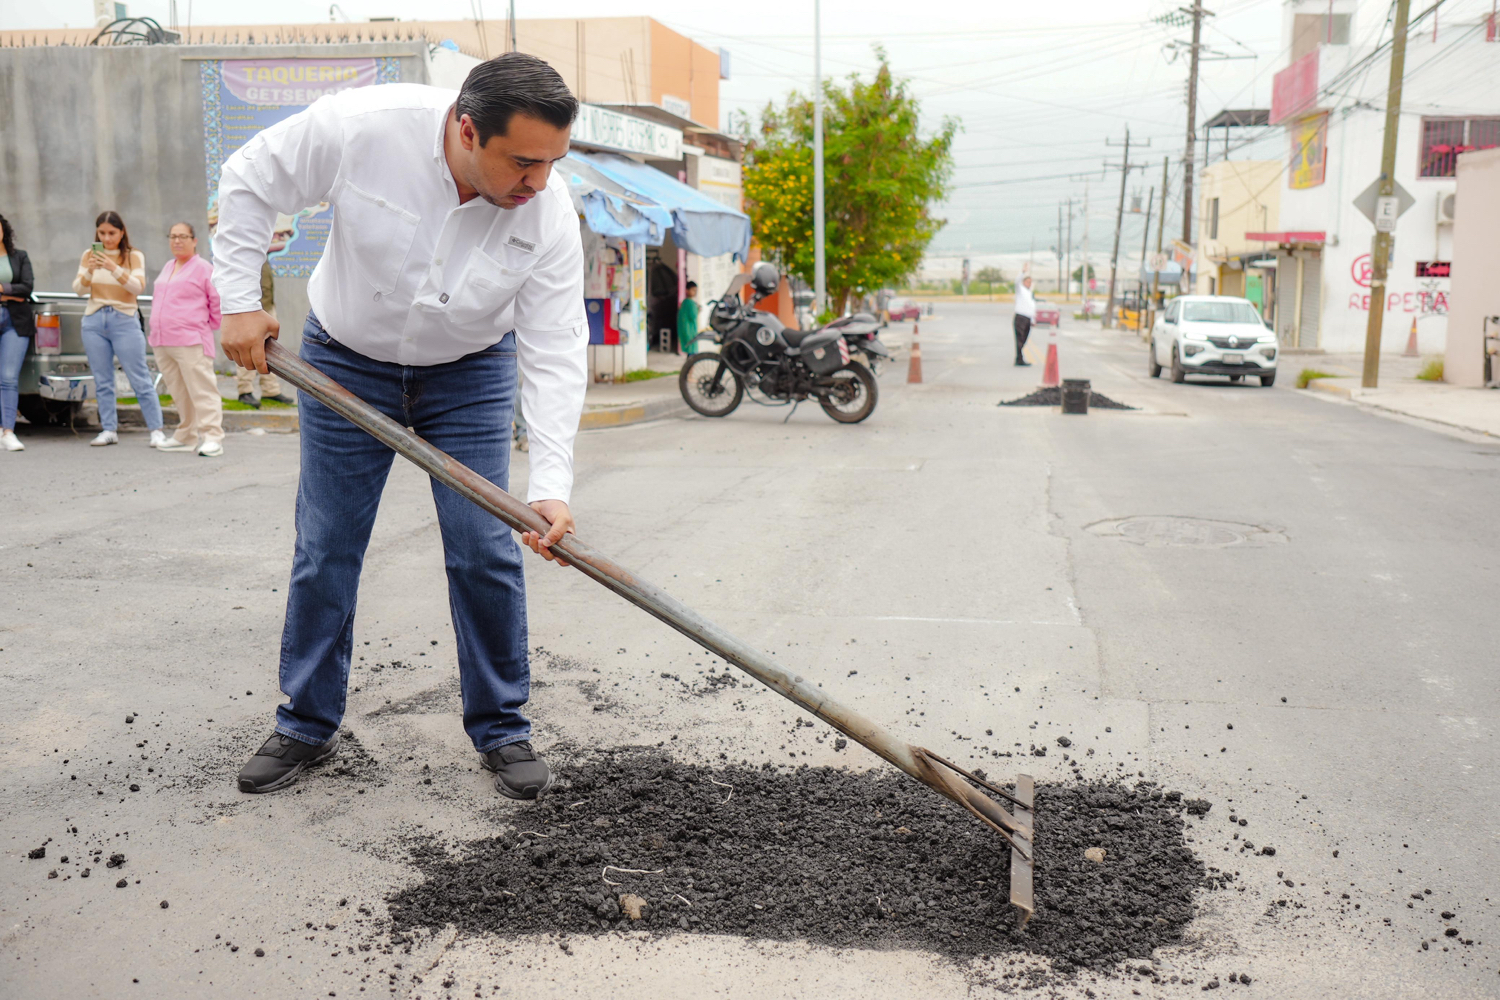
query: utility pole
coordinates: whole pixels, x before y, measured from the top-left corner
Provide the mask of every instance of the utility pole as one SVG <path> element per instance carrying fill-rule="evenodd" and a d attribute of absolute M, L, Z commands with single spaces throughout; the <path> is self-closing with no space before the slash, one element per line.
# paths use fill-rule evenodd
<path fill-rule="evenodd" d="M 1154 186 L 1148 194 L 1148 201 L 1143 223 L 1141 263 L 1142 272 L 1146 268 L 1151 215 L 1154 205 Z M 1144 277 L 1139 282 L 1139 298 L 1143 301 L 1139 303 L 1136 332 L 1140 334 L 1146 329 L 1144 322 L 1148 309 L 1145 292 Z"/>
<path fill-rule="evenodd" d="M 513 52 L 518 51 L 516 29 L 515 5 L 514 0 L 510 0 L 508 12 L 508 21 L 510 49 Z M 580 70 L 580 76 L 584 75 Z"/>
<path fill-rule="evenodd" d="M 1123 219 L 1123 208 L 1125 200 L 1128 175 L 1134 167 L 1129 160 L 1131 141 L 1128 125 L 1125 130 L 1124 156 L 1121 168 L 1121 180 L 1111 264 L 1111 270 L 1106 311 L 1103 320 L 1103 328 L 1113 328 L 1116 298 L 1117 276 L 1119 249 Z M 1106 145 L 1114 145 L 1107 140 Z"/>
<path fill-rule="evenodd" d="M 1071 208 L 1071 196 L 1067 201 L 1068 212 L 1067 217 L 1067 242 L 1065 246 L 1066 257 L 1064 283 L 1063 289 L 1066 303 L 1071 301 L 1071 259 L 1072 239 L 1071 235 L 1072 229 L 1073 214 Z"/>
<path fill-rule="evenodd" d="M 1186 244 L 1192 244 L 1193 190 L 1193 179 L 1195 164 L 1196 118 L 1200 47 L 1202 20 L 1205 12 L 1201 0 L 1194 0 L 1190 12 L 1192 19 L 1192 36 L 1187 101 L 1186 144 L 1184 158 L 1184 195 L 1182 240 Z"/>
<path fill-rule="evenodd" d="M 1088 181 L 1085 179 L 1085 190 L 1083 200 L 1083 227 L 1081 243 L 1081 255 L 1083 260 L 1081 275 L 1081 289 L 1084 320 L 1088 320 L 1089 310 L 1089 294 L 1092 271 L 1090 266 L 1088 248 L 1088 230 L 1089 216 Z"/>
<path fill-rule="evenodd" d="M 1058 282 L 1055 291 L 1060 294 L 1063 290 L 1061 285 L 1063 258 L 1063 241 L 1064 235 L 1062 217 L 1062 203 L 1058 204 L 1057 244 L 1055 254 L 1057 258 Z"/>
<path fill-rule="evenodd" d="M 1362 383 L 1365 388 L 1377 388 L 1384 311 L 1386 306 L 1386 282 L 1394 238 L 1396 211 L 1383 212 L 1377 207 L 1376 220 L 1390 219 L 1384 227 L 1378 220 L 1372 242 L 1371 259 L 1370 306 L 1367 323 Z M 1394 26 L 1377 206 L 1388 205 L 1396 201 L 1394 174 L 1404 75 L 1404 67 L 1410 0 L 1397 0 Z"/>
<path fill-rule="evenodd" d="M 1164 196 L 1159 212 L 1158 238 L 1156 247 L 1158 264 L 1164 248 L 1164 229 L 1167 201 L 1167 196 L 1169 176 L 1169 157 L 1164 156 L 1162 185 Z M 1152 273 L 1152 286 L 1147 326 L 1148 331 L 1154 326 L 1154 313 L 1159 287 L 1159 267 L 1153 266 Z"/>
<path fill-rule="evenodd" d="M 823 110 L 823 97 L 821 83 L 821 0 L 814 0 L 814 110 L 813 114 L 814 204 L 814 260 L 815 272 L 813 313 L 815 319 L 825 309 L 826 293 L 824 161 Z"/>

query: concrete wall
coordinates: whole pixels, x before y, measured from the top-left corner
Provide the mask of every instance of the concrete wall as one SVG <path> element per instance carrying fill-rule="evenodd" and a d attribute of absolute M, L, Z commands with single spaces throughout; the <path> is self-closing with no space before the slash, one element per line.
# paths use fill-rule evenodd
<path fill-rule="evenodd" d="M 1496 280 L 1500 266 L 1500 149 L 1464 153 L 1457 160 L 1457 203 L 1453 233 L 1453 275 L 1444 364 L 1445 381 L 1467 386 L 1483 386 L 1484 317 L 1500 316 L 1500 284 Z M 1500 336 L 1500 327 L 1493 323 L 1489 325 L 1491 336 Z M 1500 376 L 1500 358 L 1495 358 L 1496 374 Z"/>
<path fill-rule="evenodd" d="M 69 291 L 79 257 L 93 239 L 94 219 L 105 208 L 122 213 L 133 244 L 145 254 L 148 276 L 154 278 L 170 255 L 166 235 L 173 221 L 188 221 L 199 231 L 199 253 L 208 256 L 205 161 L 200 68 L 203 59 L 383 56 L 400 56 L 404 81 L 426 82 L 425 43 L 400 44 L 0 48 L 0 108 L 6 109 L 0 139 L 0 212 L 13 222 L 19 244 L 32 255 L 39 291 Z M 277 312 L 296 338 L 307 310 L 306 279 L 277 279 Z"/>

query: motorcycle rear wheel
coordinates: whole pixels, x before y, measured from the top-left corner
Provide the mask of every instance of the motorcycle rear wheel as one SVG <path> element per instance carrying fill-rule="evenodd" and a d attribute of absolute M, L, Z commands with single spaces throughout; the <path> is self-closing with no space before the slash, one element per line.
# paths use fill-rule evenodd
<path fill-rule="evenodd" d="M 695 412 L 708 417 L 725 417 L 735 410 L 743 398 L 744 389 L 742 381 L 717 353 L 693 354 L 679 372 L 679 389 L 684 400 Z"/>
<path fill-rule="evenodd" d="M 829 378 L 835 383 L 827 395 L 820 397 L 820 405 L 831 418 L 842 423 L 857 423 L 867 418 L 873 411 L 878 401 L 878 384 L 869 369 L 857 361 L 851 361 L 847 366 L 834 372 Z"/>

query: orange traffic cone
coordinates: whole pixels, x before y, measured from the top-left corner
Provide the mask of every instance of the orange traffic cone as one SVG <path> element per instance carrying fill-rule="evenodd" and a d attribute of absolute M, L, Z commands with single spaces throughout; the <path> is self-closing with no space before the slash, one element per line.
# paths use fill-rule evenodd
<path fill-rule="evenodd" d="M 918 338 L 918 325 L 914 322 L 913 336 L 911 346 L 907 384 L 919 384 L 923 382 L 922 373 L 920 349 Z"/>
<path fill-rule="evenodd" d="M 1042 383 L 1042 387 L 1060 387 L 1060 378 L 1057 348 L 1057 331 L 1055 327 L 1049 331 L 1047 351 Z"/>
<path fill-rule="evenodd" d="M 1407 346 L 1402 357 L 1414 358 L 1419 357 L 1417 321 L 1414 316 L 1412 323 Z"/>

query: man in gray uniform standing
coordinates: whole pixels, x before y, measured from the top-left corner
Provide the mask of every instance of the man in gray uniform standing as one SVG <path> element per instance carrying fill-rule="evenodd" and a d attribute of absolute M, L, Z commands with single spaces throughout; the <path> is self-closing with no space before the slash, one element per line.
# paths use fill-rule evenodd
<path fill-rule="evenodd" d="M 235 363 L 265 374 L 265 340 L 279 333 L 278 321 L 262 309 L 259 278 L 276 215 L 326 201 L 335 208 L 328 244 L 309 282 L 301 356 L 340 384 L 499 486 L 506 487 L 518 367 L 531 441 L 528 501 L 552 525 L 547 534 L 525 533 L 522 542 L 551 561 L 551 545 L 572 529 L 573 448 L 587 379 L 582 247 L 578 223 L 564 181 L 550 169 L 566 153 L 578 103 L 555 70 L 533 56 L 511 52 L 476 66 L 459 92 L 405 83 L 353 89 L 317 100 L 310 108 L 258 134 L 224 164 L 214 278 L 223 302 L 222 345 Z M 313 399 L 300 399 L 301 472 L 296 507 L 296 541 L 280 660 L 280 686 L 288 701 L 277 708 L 274 732 L 238 774 L 241 792 L 266 792 L 291 785 L 305 768 L 335 755 L 345 703 L 360 568 L 394 452 Z M 507 527 L 443 485 L 433 482 L 457 645 L 465 728 L 501 795 L 532 799 L 549 788 L 553 777 L 530 743 L 527 617 L 520 549 Z"/>

